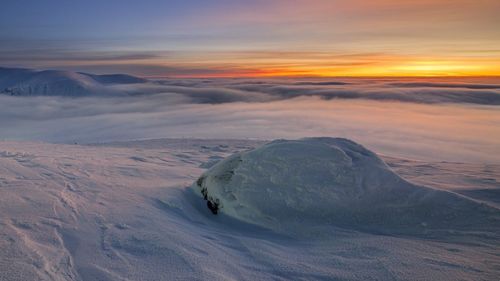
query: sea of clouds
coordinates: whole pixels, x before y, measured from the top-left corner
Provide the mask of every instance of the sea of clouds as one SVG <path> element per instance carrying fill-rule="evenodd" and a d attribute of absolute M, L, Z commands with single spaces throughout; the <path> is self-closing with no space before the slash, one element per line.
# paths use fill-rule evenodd
<path fill-rule="evenodd" d="M 297 138 L 311 136 L 337 136 L 351 138 L 382 154 L 428 160 L 445 161 L 489 162 L 500 163 L 500 158 L 497 154 L 500 148 L 500 84 L 495 79 L 469 80 L 451 79 L 444 81 L 432 79 L 425 80 L 395 79 L 344 79 L 168 79 L 139 84 L 110 86 L 114 94 L 73 98 L 57 96 L 35 96 L 21 97 L 0 95 L 0 140 L 30 140 L 71 143 L 87 143 L 150 138 L 254 138 L 258 139 Z"/>

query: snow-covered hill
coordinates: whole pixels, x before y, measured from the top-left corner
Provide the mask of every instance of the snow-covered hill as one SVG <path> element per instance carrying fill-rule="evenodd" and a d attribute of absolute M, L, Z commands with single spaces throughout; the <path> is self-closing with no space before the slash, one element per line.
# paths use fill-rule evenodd
<path fill-rule="evenodd" d="M 37 71 L 29 69 L 9 68 L 0 68 L 0 93 L 18 96 L 81 96 L 105 94 L 113 91 L 105 86 L 109 85 L 139 83 L 145 83 L 147 80 L 123 74 L 97 75 L 66 71 L 47 70 L 45 71 Z"/>
<path fill-rule="evenodd" d="M 498 222 L 480 226 L 478 221 L 469 221 L 486 209 L 493 215 L 499 211 L 453 194 L 421 188 L 423 197 L 406 195 L 417 187 L 398 177 L 374 154 L 346 140 L 278 141 L 261 147 L 262 141 L 238 140 L 180 140 L 150 140 L 82 146 L 28 142 L 0 142 L 0 280 L 234 280 L 496 280 L 500 273 L 500 242 L 498 238 Z M 241 192 L 237 200 L 282 220 L 285 226 L 295 218 L 291 215 L 310 216 L 300 210 L 303 206 L 316 213 L 321 208 L 327 212 L 337 207 L 323 204 L 328 200 L 358 210 L 372 211 L 375 219 L 384 207 L 383 202 L 394 204 L 385 206 L 395 221 L 401 213 L 411 219 L 430 215 L 429 229 L 436 230 L 432 222 L 443 221 L 442 229 L 447 235 L 431 236 L 418 230 L 399 234 L 395 232 L 380 234 L 373 230 L 398 229 L 402 226 L 380 220 L 380 226 L 361 229 L 366 217 L 327 229 L 328 235 L 319 235 L 314 239 L 278 231 L 282 228 L 260 227 L 242 220 L 246 216 L 231 216 L 222 209 L 219 215 L 213 215 L 202 198 L 189 187 L 210 167 L 215 167 L 206 174 L 210 176 L 240 154 L 244 160 L 235 168 L 232 183 L 245 183 L 243 176 L 248 175 L 245 185 L 235 186 L 233 191 L 248 185 L 249 193 Z M 447 188 L 457 186 L 475 196 L 483 189 L 495 190 L 494 180 L 500 174 L 498 165 L 467 166 L 468 176 L 462 172 L 465 164 L 444 162 L 434 163 L 415 162 L 407 159 L 389 158 L 389 165 L 422 183 L 448 182 L 434 187 Z M 466 208 L 469 213 L 459 212 L 458 216 L 444 217 L 453 206 Z M 267 190 L 252 184 L 270 182 L 271 197 L 265 197 Z M 356 205 L 356 200 L 363 200 L 363 194 L 377 197 L 363 205 Z M 216 162 L 233 154 L 237 154 L 215 166 Z M 306 221 L 300 226 L 304 228 L 315 226 Z M 325 221 L 323 216 L 314 222 L 317 226 Z M 284 148 L 291 157 L 281 157 Z M 435 202 L 422 205 L 411 202 Z M 259 213 L 254 222 L 259 222 L 262 217 Z M 327 171 L 338 172 L 338 178 Z M 495 201 L 492 195 L 483 199 Z M 281 182 L 292 186 L 276 186 Z M 420 171 L 431 166 L 424 174 Z"/>
<path fill-rule="evenodd" d="M 207 201 L 207 205 L 216 213 L 222 213 L 239 220 L 258 225 L 283 233 L 295 234 L 331 235 L 324 227 L 341 227 L 379 233 L 415 235 L 415 236 L 444 234 L 450 236 L 450 231 L 472 231 L 490 233 L 500 232 L 500 212 L 496 209 L 450 192 L 442 191 L 409 183 L 393 172 L 376 154 L 349 140 L 337 138 L 309 138 L 298 140 L 278 140 L 253 150 L 236 154 L 214 166 L 197 180 L 193 187 Z"/>

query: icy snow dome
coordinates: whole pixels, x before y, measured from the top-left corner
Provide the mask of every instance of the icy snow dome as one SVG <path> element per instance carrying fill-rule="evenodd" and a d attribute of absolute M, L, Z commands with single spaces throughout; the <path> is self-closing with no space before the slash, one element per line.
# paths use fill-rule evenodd
<path fill-rule="evenodd" d="M 381 233 L 429 234 L 436 235 L 443 229 L 461 230 L 474 225 L 475 230 L 498 231 L 499 214 L 498 210 L 447 191 L 441 191 L 409 183 L 396 174 L 375 154 L 350 140 L 338 138 L 307 138 L 299 140 L 277 140 L 250 151 L 235 154 L 215 165 L 195 182 L 192 187 L 207 200 L 211 209 L 217 207 L 221 213 L 240 220 L 289 234 L 309 234 L 322 235 L 319 228 L 330 227 L 345 227 Z"/>

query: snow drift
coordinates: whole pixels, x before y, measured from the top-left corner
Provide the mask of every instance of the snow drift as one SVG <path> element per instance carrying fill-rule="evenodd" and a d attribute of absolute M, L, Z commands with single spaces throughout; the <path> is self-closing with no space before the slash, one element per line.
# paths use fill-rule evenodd
<path fill-rule="evenodd" d="M 192 186 L 207 201 L 207 205 L 215 214 L 222 213 L 233 218 L 275 230 L 279 232 L 311 234 L 332 227 L 339 227 L 379 233 L 402 234 L 435 234 L 464 230 L 487 231 L 499 225 L 499 210 L 490 207 L 454 193 L 415 185 L 406 181 L 393 172 L 376 154 L 349 140 L 338 138 L 308 138 L 299 140 L 277 140 L 253 150 L 235 154 L 217 164 L 201 176 Z"/>

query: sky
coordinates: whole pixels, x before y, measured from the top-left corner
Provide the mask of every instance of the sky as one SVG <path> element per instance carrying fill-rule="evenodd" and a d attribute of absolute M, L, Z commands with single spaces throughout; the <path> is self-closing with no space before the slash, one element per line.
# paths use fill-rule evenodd
<path fill-rule="evenodd" d="M 78 1 L 56 0 L 3 0 L 0 12 L 0 66 L 46 69 L 62 69 L 100 73 L 128 73 L 145 77 L 237 77 L 292 76 L 500 76 L 500 0 L 375 0 L 371 1 L 353 0 L 204 0 L 177 1 L 145 0 L 140 1 L 122 0 L 96 0 Z"/>

